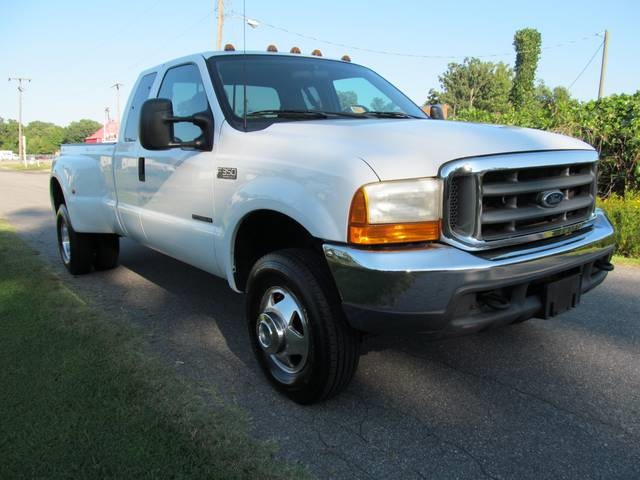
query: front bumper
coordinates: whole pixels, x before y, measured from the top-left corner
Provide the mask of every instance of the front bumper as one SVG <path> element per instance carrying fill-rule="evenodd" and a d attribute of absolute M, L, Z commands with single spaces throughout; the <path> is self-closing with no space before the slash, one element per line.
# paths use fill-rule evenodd
<path fill-rule="evenodd" d="M 467 252 L 451 246 L 437 243 L 418 248 L 365 250 L 342 245 L 326 244 L 322 247 L 343 302 L 344 310 L 352 327 L 370 333 L 390 333 L 413 332 L 453 335 L 475 332 L 486 328 L 520 321 L 542 314 L 544 284 L 574 274 L 581 274 L 581 293 L 586 292 L 603 281 L 607 273 L 605 268 L 614 248 L 613 228 L 602 211 L 598 210 L 592 225 L 566 237 L 513 248 L 487 252 Z M 496 296 L 505 300 L 499 309 L 484 299 Z"/>

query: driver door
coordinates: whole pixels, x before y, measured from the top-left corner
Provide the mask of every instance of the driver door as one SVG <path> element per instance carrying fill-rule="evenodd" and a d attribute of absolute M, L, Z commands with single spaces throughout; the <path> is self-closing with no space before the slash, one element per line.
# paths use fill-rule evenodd
<path fill-rule="evenodd" d="M 143 163 L 145 190 L 148 196 L 141 211 L 141 222 L 147 244 L 156 250 L 207 271 L 215 273 L 214 236 L 214 192 L 214 153 L 190 149 L 172 148 L 167 150 L 151 151 L 141 147 L 140 158 Z M 164 74 L 156 98 L 166 98 L 172 101 L 175 116 L 189 116 L 202 112 L 211 112 L 209 101 L 199 66 L 195 62 L 169 67 Z M 202 134 L 202 130 L 193 124 L 184 122 L 174 124 L 174 137 L 183 141 L 192 141 Z"/>

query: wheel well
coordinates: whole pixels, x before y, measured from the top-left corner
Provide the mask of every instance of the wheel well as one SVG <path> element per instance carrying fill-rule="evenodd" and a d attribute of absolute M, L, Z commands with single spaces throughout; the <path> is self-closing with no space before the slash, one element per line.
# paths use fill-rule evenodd
<path fill-rule="evenodd" d="M 50 184 L 50 192 L 52 203 L 54 207 L 55 212 L 57 212 L 60 205 L 65 203 L 64 195 L 61 187 L 58 181 L 54 178 L 52 178 Z"/>
<path fill-rule="evenodd" d="M 316 249 L 320 248 L 319 242 L 300 224 L 286 215 L 271 210 L 261 210 L 250 213 L 243 219 L 236 235 L 234 253 L 234 274 L 237 290 L 244 291 L 250 271 L 257 260 L 268 253 L 285 248 L 309 248 Z"/>

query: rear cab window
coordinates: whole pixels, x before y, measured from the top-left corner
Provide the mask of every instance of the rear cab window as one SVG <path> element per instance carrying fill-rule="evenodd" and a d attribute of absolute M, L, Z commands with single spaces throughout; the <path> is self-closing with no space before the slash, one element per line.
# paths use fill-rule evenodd
<path fill-rule="evenodd" d="M 153 72 L 142 76 L 138 84 L 131 103 L 131 106 L 128 112 L 126 121 L 123 142 L 135 142 L 138 138 L 139 123 L 140 109 L 142 105 L 149 97 L 151 88 L 157 75 L 157 72 Z"/>

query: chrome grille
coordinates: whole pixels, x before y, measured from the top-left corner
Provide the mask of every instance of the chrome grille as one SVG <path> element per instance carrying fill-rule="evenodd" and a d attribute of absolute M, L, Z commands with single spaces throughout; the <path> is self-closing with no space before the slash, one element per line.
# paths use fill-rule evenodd
<path fill-rule="evenodd" d="M 583 224 L 592 218 L 595 203 L 597 156 L 594 152 L 548 152 L 490 157 L 465 161 L 453 162 L 444 169 L 445 185 L 445 202 L 444 235 L 473 247 L 488 248 L 542 238 L 566 231 L 569 227 Z M 555 205 L 549 205 L 540 199 L 551 192 L 561 193 L 561 201 Z"/>

